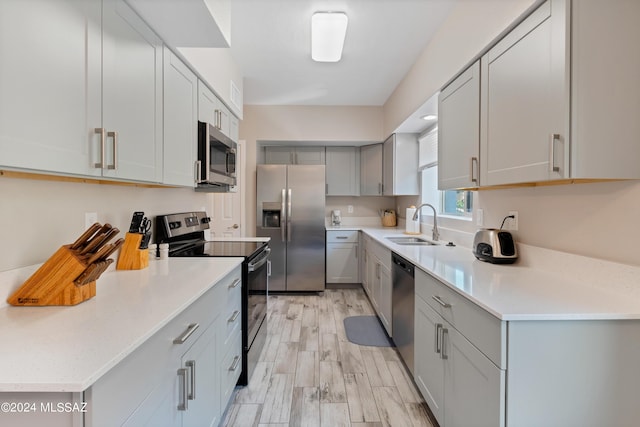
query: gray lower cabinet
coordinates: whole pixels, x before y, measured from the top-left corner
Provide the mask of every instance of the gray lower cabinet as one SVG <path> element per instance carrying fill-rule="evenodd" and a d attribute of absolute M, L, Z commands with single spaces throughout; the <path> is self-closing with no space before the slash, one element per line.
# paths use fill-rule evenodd
<path fill-rule="evenodd" d="M 326 283 L 360 283 L 359 266 L 359 232 L 350 230 L 340 231 L 332 231 L 328 230 L 326 233 Z"/>
<path fill-rule="evenodd" d="M 95 383 L 84 395 L 92 409 L 85 418 L 85 427 L 95 427 L 119 425 L 130 426 L 214 426 L 220 424 L 222 413 L 230 398 L 228 391 L 229 371 L 235 386 L 241 367 L 231 371 L 225 359 L 228 354 L 241 357 L 240 316 L 228 316 L 229 310 L 240 310 L 240 286 L 233 286 L 241 280 L 241 269 L 237 268 L 203 296 Z M 225 346 L 230 333 L 237 337 Z"/>
<path fill-rule="evenodd" d="M 636 369 L 640 356 L 640 320 L 545 320 L 501 321 L 422 270 L 416 269 L 415 328 L 415 382 L 441 427 L 500 427 L 537 427 L 541 426 L 568 427 L 635 426 L 640 416 L 640 408 L 637 404 L 637 397 L 640 393 L 640 370 Z"/>
<path fill-rule="evenodd" d="M 363 239 L 364 251 L 363 259 L 364 263 L 363 272 L 364 276 L 363 281 L 363 286 L 367 294 L 372 305 L 384 327 L 388 335 L 392 337 L 392 290 L 391 267 L 391 251 L 384 247 L 365 235 Z"/>
<path fill-rule="evenodd" d="M 505 425 L 504 401 L 506 372 L 498 366 L 478 348 L 489 348 L 499 359 L 503 324 L 489 314 L 449 291 L 431 276 L 416 268 L 415 275 L 416 287 L 415 310 L 415 359 L 414 374 L 416 383 L 441 427 L 460 426 L 496 427 Z"/>

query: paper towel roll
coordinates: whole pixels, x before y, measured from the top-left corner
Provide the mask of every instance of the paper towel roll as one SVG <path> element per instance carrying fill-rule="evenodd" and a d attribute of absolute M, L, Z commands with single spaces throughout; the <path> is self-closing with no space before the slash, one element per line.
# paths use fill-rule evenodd
<path fill-rule="evenodd" d="M 405 233 L 410 234 L 420 234 L 420 221 L 419 217 L 415 222 L 412 219 L 416 211 L 416 207 L 411 207 L 406 209 L 406 226 Z"/>

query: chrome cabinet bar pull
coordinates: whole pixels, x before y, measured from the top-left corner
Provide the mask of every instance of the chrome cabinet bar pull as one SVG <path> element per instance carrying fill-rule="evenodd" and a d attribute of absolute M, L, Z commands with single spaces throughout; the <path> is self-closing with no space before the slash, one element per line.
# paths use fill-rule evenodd
<path fill-rule="evenodd" d="M 94 129 L 95 133 L 100 133 L 100 149 L 101 155 L 100 162 L 94 164 L 94 168 L 98 168 L 103 169 L 106 167 L 105 160 L 105 146 L 106 132 L 104 128 L 96 128 Z"/>
<path fill-rule="evenodd" d="M 435 353 L 440 354 L 441 352 L 441 339 L 440 341 L 441 336 L 441 332 L 443 325 L 439 323 L 435 325 L 435 344 L 434 342 L 435 347 L 434 349 Z"/>
<path fill-rule="evenodd" d="M 110 131 L 112 132 L 107 132 L 107 136 L 113 138 L 113 164 L 107 166 L 107 169 L 112 170 L 118 169 L 117 168 L 117 153 L 118 139 L 117 132 L 116 132 Z"/>
<path fill-rule="evenodd" d="M 433 295 L 432 298 L 434 300 L 443 307 L 446 308 L 451 308 L 451 304 L 447 303 L 442 300 L 440 296 Z"/>
<path fill-rule="evenodd" d="M 235 371 L 238 367 L 240 360 L 241 360 L 240 356 L 235 356 L 231 365 L 228 370 L 231 371 Z"/>
<path fill-rule="evenodd" d="M 555 144 L 558 139 L 559 141 L 560 135 L 558 134 L 551 134 L 550 141 L 550 156 L 549 171 L 552 172 L 559 172 L 560 170 L 559 166 L 555 166 Z"/>
<path fill-rule="evenodd" d="M 470 181 L 474 183 L 478 183 L 478 179 L 476 176 L 475 172 L 474 163 L 477 167 L 478 158 L 476 157 L 471 157 L 470 168 Z"/>
<path fill-rule="evenodd" d="M 348 236 L 336 236 L 336 239 L 348 239 Z"/>
<path fill-rule="evenodd" d="M 228 287 L 228 289 L 232 289 L 237 287 L 241 282 L 241 280 L 240 278 L 236 278 Z"/>
<path fill-rule="evenodd" d="M 181 396 L 182 400 L 178 404 L 177 409 L 180 411 L 186 411 L 188 408 L 188 403 L 187 374 L 187 368 L 181 368 L 177 370 L 177 374 L 181 379 L 181 389 L 182 391 Z"/>
<path fill-rule="evenodd" d="M 233 323 L 238 317 L 240 313 L 240 311 L 239 310 L 235 310 L 232 315 L 228 320 L 228 323 Z"/>
<path fill-rule="evenodd" d="M 177 338 L 176 337 L 173 341 L 174 344 L 182 344 L 199 328 L 199 324 L 197 323 L 192 323 L 194 324 L 190 324 L 183 334 Z"/>
<path fill-rule="evenodd" d="M 196 389 L 195 381 L 196 375 L 196 364 L 195 360 L 188 360 L 185 364 L 190 371 L 190 380 L 191 378 L 190 384 L 189 391 L 187 395 L 187 400 L 194 400 L 196 397 L 195 389 Z"/>
<path fill-rule="evenodd" d="M 378 183 L 378 194 L 381 195 L 382 195 L 382 183 Z"/>
<path fill-rule="evenodd" d="M 441 329 L 442 333 L 441 344 L 442 345 L 441 350 L 441 359 L 448 359 L 448 355 L 446 353 L 446 341 L 445 339 L 448 335 L 448 330 L 447 328 L 443 328 Z"/>

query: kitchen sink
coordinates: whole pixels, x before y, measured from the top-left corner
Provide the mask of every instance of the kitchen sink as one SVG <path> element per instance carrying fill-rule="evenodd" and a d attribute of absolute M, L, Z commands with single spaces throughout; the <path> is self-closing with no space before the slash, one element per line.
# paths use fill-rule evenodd
<path fill-rule="evenodd" d="M 401 245 L 424 246 L 436 245 L 438 244 L 422 238 L 416 237 L 409 237 L 399 236 L 397 237 L 385 237 L 390 241 L 397 244 Z"/>

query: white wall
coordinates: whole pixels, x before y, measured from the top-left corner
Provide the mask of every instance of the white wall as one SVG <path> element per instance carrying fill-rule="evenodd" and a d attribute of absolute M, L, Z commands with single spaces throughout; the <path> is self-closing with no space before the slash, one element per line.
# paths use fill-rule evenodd
<path fill-rule="evenodd" d="M 43 262 L 62 245 L 71 243 L 85 230 L 84 221 L 84 212 L 98 212 L 98 221 L 103 224 L 108 222 L 122 231 L 117 237 L 123 237 L 129 226 L 132 213 L 139 210 L 151 218 L 156 215 L 204 208 L 209 210 L 209 195 L 205 193 L 197 193 L 192 189 L 130 187 L 69 182 L 60 182 L 0 177 L 0 198 L 2 205 L 0 212 L 1 235 L 0 256 L 0 272 Z"/>
<path fill-rule="evenodd" d="M 482 1 L 466 1 L 458 2 L 444 24 L 436 33 L 400 84 L 396 88 L 384 105 L 384 135 L 388 137 L 409 116 L 415 112 L 424 102 L 441 89 L 444 84 L 458 73 L 494 39 L 537 0 L 484 0 Z"/>

